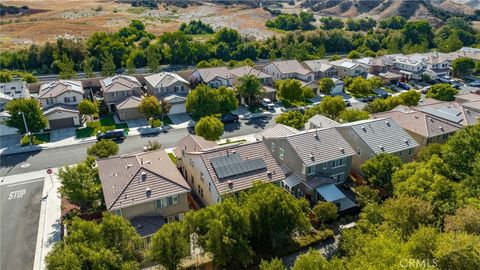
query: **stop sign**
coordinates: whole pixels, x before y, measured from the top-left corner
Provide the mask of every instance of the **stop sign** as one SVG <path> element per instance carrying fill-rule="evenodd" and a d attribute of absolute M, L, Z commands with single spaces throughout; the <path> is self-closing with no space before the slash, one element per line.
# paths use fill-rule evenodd
<path fill-rule="evenodd" d="M 47 174 L 52 174 L 53 170 L 50 168 L 47 169 Z"/>

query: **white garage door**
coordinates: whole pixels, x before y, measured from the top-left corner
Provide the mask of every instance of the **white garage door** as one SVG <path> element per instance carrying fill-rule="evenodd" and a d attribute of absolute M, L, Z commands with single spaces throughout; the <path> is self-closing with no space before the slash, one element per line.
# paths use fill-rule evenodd
<path fill-rule="evenodd" d="M 186 111 L 185 104 L 183 103 L 179 104 L 173 104 L 168 114 L 170 115 L 174 114 L 185 113 Z"/>

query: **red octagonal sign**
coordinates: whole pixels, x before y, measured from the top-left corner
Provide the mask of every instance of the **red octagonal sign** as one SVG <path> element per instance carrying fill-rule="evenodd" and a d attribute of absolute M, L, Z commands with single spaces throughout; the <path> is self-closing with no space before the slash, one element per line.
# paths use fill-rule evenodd
<path fill-rule="evenodd" d="M 52 174 L 53 170 L 50 168 L 48 168 L 47 171 L 48 174 Z"/>

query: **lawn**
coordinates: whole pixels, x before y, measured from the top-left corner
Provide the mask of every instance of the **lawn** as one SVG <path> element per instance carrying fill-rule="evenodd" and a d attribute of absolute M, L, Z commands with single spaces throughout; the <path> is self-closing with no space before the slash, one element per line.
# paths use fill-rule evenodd
<path fill-rule="evenodd" d="M 35 137 L 42 143 L 50 142 L 50 133 L 40 133 L 38 134 L 34 134 L 34 138 Z"/>
<path fill-rule="evenodd" d="M 168 155 L 174 164 L 178 163 L 177 162 L 177 159 L 175 155 L 173 153 L 169 152 Z"/>
<path fill-rule="evenodd" d="M 115 124 L 115 123 L 112 116 L 105 116 L 107 117 L 102 117 L 98 120 L 91 122 L 87 122 L 86 127 L 76 129 L 76 137 L 79 138 L 84 138 L 94 136 L 99 132 L 97 131 L 104 132 L 109 130 L 120 129 L 128 129 L 128 125 L 125 123 Z"/>

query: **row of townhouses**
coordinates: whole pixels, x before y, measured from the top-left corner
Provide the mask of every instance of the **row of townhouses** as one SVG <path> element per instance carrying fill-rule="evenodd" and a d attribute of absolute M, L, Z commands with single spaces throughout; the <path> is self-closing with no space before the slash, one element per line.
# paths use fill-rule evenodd
<path fill-rule="evenodd" d="M 312 203 L 322 200 L 335 203 L 341 214 L 356 210 L 355 197 L 346 185 L 349 175 L 362 176 L 360 166 L 368 159 L 381 153 L 390 153 L 398 156 L 405 162 L 412 161 L 420 149 L 432 143 L 442 143 L 463 126 L 477 124 L 480 118 L 480 94 L 461 95 L 456 101 L 445 102 L 429 99 L 414 107 L 399 106 L 391 111 L 374 114 L 367 120 L 341 124 L 320 114 L 312 117 L 302 131 L 279 124 L 255 134 L 255 141 L 243 144 L 233 144 L 221 145 L 190 134 L 179 140 L 171 153 L 177 158 L 175 164 L 164 150 L 125 155 L 97 160 L 107 209 L 130 220 L 140 234 L 148 241 L 149 237 L 166 222 L 182 219 L 185 213 L 191 209 L 219 203 L 227 196 L 236 196 L 252 187 L 256 181 L 280 186 L 297 198 L 304 197 Z"/>
<path fill-rule="evenodd" d="M 186 98 L 190 90 L 200 83 L 216 88 L 222 86 L 235 88 L 240 78 L 245 75 L 254 75 L 262 82 L 264 92 L 263 97 L 276 101 L 276 90 L 273 86 L 275 81 L 283 79 L 292 78 L 300 80 L 303 86 L 310 87 L 316 95 L 320 95 L 318 88 L 318 80 L 324 77 L 333 78 L 335 86 L 332 90 L 333 95 L 342 93 L 344 84 L 342 79 L 346 77 L 365 76 L 363 77 L 378 76 L 386 82 L 394 82 L 400 80 L 420 79 L 423 74 L 427 74 L 430 78 L 435 79 L 449 74 L 451 69 L 451 62 L 458 57 L 469 57 L 476 60 L 480 60 L 480 49 L 470 48 L 463 48 L 458 51 L 451 53 L 432 52 L 419 54 L 403 55 L 397 54 L 357 59 L 343 59 L 334 61 L 322 60 L 312 60 L 301 62 L 294 60 L 274 61 L 262 66 L 247 66 L 230 69 L 226 67 L 220 67 L 197 69 L 190 74 L 181 76 L 175 73 L 163 72 L 147 76 L 136 76 L 119 75 L 99 80 L 98 84 L 100 89 L 99 94 L 104 100 L 109 111 L 118 117 L 118 121 L 126 121 L 144 117 L 138 110 L 141 99 L 145 94 L 155 95 L 159 100 L 166 100 L 172 105 L 169 114 L 177 114 L 186 112 L 185 106 Z M 18 98 L 36 97 L 39 101 L 48 120 L 47 129 L 56 129 L 83 125 L 84 119 L 77 107 L 79 102 L 91 94 L 85 91 L 81 81 L 65 80 L 57 80 L 40 86 L 38 93 L 31 94 L 28 86 L 25 82 L 17 81 L 0 84 L 0 112 L 8 101 Z M 0 134 L 16 132 L 14 130 L 6 131 L 3 125 Z M 3 111 L 0 117 L 9 117 Z"/>

